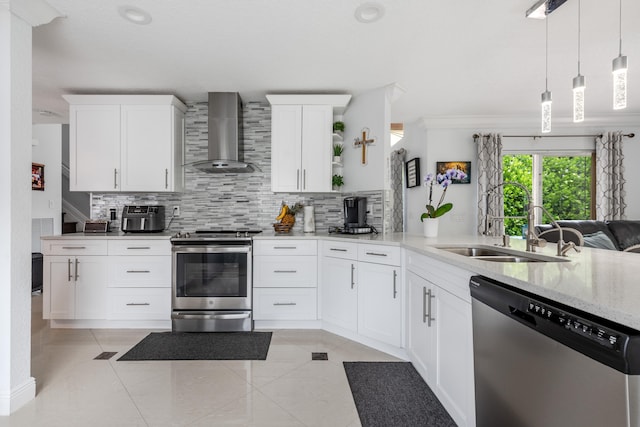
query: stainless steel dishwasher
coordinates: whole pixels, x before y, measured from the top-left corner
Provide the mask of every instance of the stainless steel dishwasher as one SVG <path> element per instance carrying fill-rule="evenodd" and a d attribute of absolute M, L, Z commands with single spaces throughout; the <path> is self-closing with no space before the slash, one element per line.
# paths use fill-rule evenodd
<path fill-rule="evenodd" d="M 480 276 L 473 276 L 470 281 L 472 301 L 476 410 L 477 427 L 516 426 L 610 427 L 640 427 L 640 332 L 632 329 Z"/>

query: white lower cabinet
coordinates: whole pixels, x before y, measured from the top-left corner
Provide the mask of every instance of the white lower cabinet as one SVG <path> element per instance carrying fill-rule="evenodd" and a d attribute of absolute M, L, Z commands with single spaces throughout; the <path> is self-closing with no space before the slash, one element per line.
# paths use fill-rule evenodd
<path fill-rule="evenodd" d="M 161 321 L 170 321 L 171 311 L 171 265 L 170 244 L 167 240 L 120 239 L 109 241 L 108 260 L 109 264 L 108 285 L 108 319 L 116 321 L 128 320 Z"/>
<path fill-rule="evenodd" d="M 322 317 L 323 323 L 328 323 L 349 331 L 356 332 L 358 325 L 358 294 L 357 283 L 358 279 L 357 260 L 346 258 L 337 258 L 325 255 L 322 260 L 322 280 L 321 287 Z M 322 242 L 328 250 L 335 249 L 331 242 Z M 346 256 L 347 252 L 334 252 Z"/>
<path fill-rule="evenodd" d="M 107 291 L 107 283 L 106 279 L 107 265 L 103 256 L 46 256 L 43 268 L 43 275 L 46 284 L 43 290 L 45 294 L 43 310 L 43 318 L 54 319 L 105 319 L 107 311 L 106 297 Z"/>
<path fill-rule="evenodd" d="M 324 325 L 337 332 L 352 332 L 361 337 L 370 338 L 384 344 L 399 348 L 402 344 L 402 309 L 403 305 L 402 278 L 400 264 L 400 247 L 394 246 L 324 241 L 321 273 L 322 319 Z"/>
<path fill-rule="evenodd" d="M 276 239 L 272 240 L 258 240 L 253 243 L 253 319 L 257 321 L 316 321 L 318 316 L 317 307 L 317 284 L 318 270 L 317 241 L 304 239 Z"/>
<path fill-rule="evenodd" d="M 412 362 L 458 425 L 463 426 L 475 426 L 475 414 L 471 304 L 468 287 L 470 273 L 420 255 L 407 251 L 408 325 L 407 351 Z"/>
<path fill-rule="evenodd" d="M 358 334 L 375 339 L 393 346 L 400 347 L 402 343 L 402 302 L 403 294 L 401 290 L 401 271 L 399 266 L 394 266 L 364 262 L 358 262 Z"/>
<path fill-rule="evenodd" d="M 102 239 L 94 237 L 74 240 L 66 238 L 43 240 L 43 318 L 52 320 L 52 327 L 165 327 L 170 325 L 171 303 L 171 247 L 168 239 Z M 86 322 L 60 322 L 64 320 L 74 320 Z"/>

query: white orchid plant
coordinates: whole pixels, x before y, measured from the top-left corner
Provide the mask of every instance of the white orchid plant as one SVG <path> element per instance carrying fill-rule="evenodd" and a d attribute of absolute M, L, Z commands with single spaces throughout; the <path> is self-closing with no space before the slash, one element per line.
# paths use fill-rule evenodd
<path fill-rule="evenodd" d="M 464 180 L 467 178 L 467 174 L 461 170 L 457 169 L 448 169 L 443 173 L 435 175 L 432 173 L 427 174 L 424 178 L 424 185 L 429 188 L 428 204 L 426 206 L 426 212 L 422 213 L 421 218 L 421 222 L 426 218 L 437 218 L 450 211 L 453 207 L 453 203 L 443 203 L 449 185 L 455 180 Z M 432 200 L 434 183 L 436 183 L 444 189 L 436 207 L 433 205 Z"/>

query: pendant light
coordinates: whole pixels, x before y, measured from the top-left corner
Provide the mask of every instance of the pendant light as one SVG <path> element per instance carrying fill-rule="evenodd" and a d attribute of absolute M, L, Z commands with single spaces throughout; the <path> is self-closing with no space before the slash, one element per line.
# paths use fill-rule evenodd
<path fill-rule="evenodd" d="M 552 96 L 550 91 L 548 91 L 548 23 L 549 19 L 547 18 L 545 21 L 545 90 L 541 96 L 541 133 L 549 133 L 551 130 L 551 118 Z"/>
<path fill-rule="evenodd" d="M 627 107 L 627 57 L 622 55 L 621 19 L 622 17 L 622 0 L 620 0 L 619 3 L 619 56 L 613 60 L 613 71 L 612 69 L 613 77 L 613 106 L 614 110 L 623 109 Z"/>
<path fill-rule="evenodd" d="M 573 122 L 580 122 L 584 121 L 585 83 L 585 77 L 580 74 L 580 39 L 581 21 L 580 23 L 581 15 L 581 0 L 578 0 L 578 72 L 577 76 L 573 78 Z"/>

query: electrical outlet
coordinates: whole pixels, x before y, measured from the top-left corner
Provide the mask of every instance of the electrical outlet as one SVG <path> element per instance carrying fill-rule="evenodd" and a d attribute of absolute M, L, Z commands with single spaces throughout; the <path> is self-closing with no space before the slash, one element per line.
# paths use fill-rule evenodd
<path fill-rule="evenodd" d="M 180 206 L 173 206 L 173 216 L 178 217 L 180 216 Z"/>
<path fill-rule="evenodd" d="M 368 204 L 367 207 L 367 214 L 368 212 L 371 216 L 373 213 L 373 206 L 372 204 Z"/>

